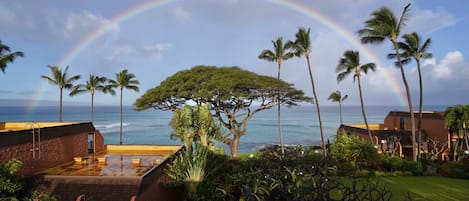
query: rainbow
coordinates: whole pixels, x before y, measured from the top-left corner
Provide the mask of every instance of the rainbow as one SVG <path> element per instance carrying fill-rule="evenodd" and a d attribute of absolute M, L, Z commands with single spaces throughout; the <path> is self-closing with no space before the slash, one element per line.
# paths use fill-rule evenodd
<path fill-rule="evenodd" d="M 169 3 L 179 1 L 177 0 L 155 0 L 141 3 L 117 15 L 110 20 L 110 22 L 98 28 L 87 35 L 81 40 L 57 62 L 57 65 L 61 67 L 66 65 L 79 55 L 80 53 L 101 36 L 111 30 L 116 25 L 147 11 L 169 4 Z M 355 47 L 369 60 L 374 62 L 379 66 L 383 66 L 378 56 L 360 43 L 359 39 L 351 32 L 338 23 L 329 18 L 325 15 L 311 7 L 307 7 L 301 4 L 287 0 L 260 0 L 262 1 L 276 5 L 292 11 L 297 12 L 312 19 L 333 30 L 344 39 Z M 402 105 L 406 105 L 406 99 L 396 78 L 388 70 L 384 70 L 387 78 L 386 82 L 391 87 L 392 91 L 397 95 L 398 100 Z M 46 83 L 39 88 L 28 106 L 29 110 L 34 109 L 37 105 L 37 100 L 40 100 L 48 84 Z"/>

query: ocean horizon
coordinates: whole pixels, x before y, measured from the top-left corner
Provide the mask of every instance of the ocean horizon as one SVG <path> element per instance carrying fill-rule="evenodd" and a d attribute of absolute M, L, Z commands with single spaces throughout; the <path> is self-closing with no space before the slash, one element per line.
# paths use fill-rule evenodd
<path fill-rule="evenodd" d="M 170 139 L 171 128 L 169 124 L 172 115 L 172 111 L 163 111 L 151 109 L 143 111 L 135 111 L 132 106 L 124 106 L 123 143 L 128 144 L 163 144 L 178 145 L 179 141 Z M 289 108 L 285 107 L 281 108 L 281 122 L 285 145 L 318 145 L 321 141 L 315 105 L 302 105 Z M 275 108 L 258 112 L 248 123 L 247 133 L 240 138 L 239 153 L 245 153 L 255 151 L 265 146 L 278 144 L 279 140 L 277 124 L 277 109 Z M 58 121 L 58 106 L 41 106 L 31 109 L 21 106 L 0 106 L 0 122 L 27 122 Z M 119 106 L 95 106 L 94 120 L 93 124 L 103 135 L 106 144 L 119 144 L 120 111 Z M 321 112 L 326 140 L 332 141 L 336 131 L 340 124 L 338 106 L 321 106 Z M 63 121 L 68 122 L 90 122 L 90 106 L 63 106 Z M 366 106 L 366 112 L 369 123 L 382 123 L 386 115 L 391 111 L 408 111 L 407 106 Z M 342 106 L 343 123 L 347 124 L 356 123 L 363 123 L 363 119 L 360 106 Z M 444 111 L 447 106 L 443 105 L 424 106 L 424 110 L 439 111 Z M 229 148 L 224 146 L 227 153 Z"/>

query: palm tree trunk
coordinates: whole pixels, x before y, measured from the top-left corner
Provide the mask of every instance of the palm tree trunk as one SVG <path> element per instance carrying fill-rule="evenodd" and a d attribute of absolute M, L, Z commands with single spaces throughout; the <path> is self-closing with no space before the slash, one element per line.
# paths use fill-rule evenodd
<path fill-rule="evenodd" d="M 123 88 L 120 88 L 121 93 L 120 94 L 120 142 L 121 146 L 123 143 L 123 139 L 122 141 L 123 135 Z"/>
<path fill-rule="evenodd" d="M 341 103 L 342 101 L 340 96 L 339 99 L 339 107 L 340 121 L 341 126 L 343 124 L 342 117 L 342 108 Z"/>
<path fill-rule="evenodd" d="M 280 94 L 280 86 L 278 86 L 277 97 L 278 114 L 277 112 L 278 120 L 278 126 L 280 142 L 282 157 L 284 153 L 283 136 L 283 135 L 281 127 L 281 113 Z M 282 63 L 278 62 L 278 74 L 277 78 L 280 82 L 280 74 L 281 64 Z"/>
<path fill-rule="evenodd" d="M 313 77 L 310 63 L 309 54 L 306 54 L 305 57 L 306 57 L 309 73 L 310 78 L 312 86 L 313 95 L 317 111 L 317 112 L 319 123 L 321 138 L 322 148 L 324 157 L 328 156 L 327 155 L 325 142 L 321 116 L 319 101 L 317 96 L 315 86 Z"/>
<path fill-rule="evenodd" d="M 466 146 L 466 150 L 469 150 L 469 146 L 468 135 L 466 127 L 464 130 L 464 138 Z"/>
<path fill-rule="evenodd" d="M 421 158 L 421 151 L 422 135 L 422 131 L 421 126 L 423 115 L 422 113 L 423 109 L 423 84 L 422 77 L 421 68 L 419 60 L 417 60 L 416 63 L 417 63 L 419 80 L 419 119 L 417 127 L 418 131 L 417 154 L 417 160 L 420 160 Z"/>
<path fill-rule="evenodd" d="M 415 125 L 414 112 L 411 98 L 409 86 L 407 82 L 403 66 L 400 55 L 398 49 L 398 45 L 396 41 L 392 40 L 393 45 L 395 50 L 399 65 L 403 82 L 405 87 L 409 110 L 411 122 L 412 143 L 412 145 L 413 161 L 417 161 L 416 146 Z"/>
<path fill-rule="evenodd" d="M 361 105 L 362 114 L 364 119 L 365 124 L 370 140 L 370 142 L 374 144 L 373 139 L 373 137 L 369 128 L 369 126 L 367 120 L 365 111 L 363 98 L 362 94 L 361 83 L 360 76 L 357 76 L 358 82 L 359 93 Z"/>
<path fill-rule="evenodd" d="M 95 94 L 91 93 L 91 114 L 90 119 L 93 124 L 93 118 L 94 120 L 93 116 L 94 118 L 94 95 Z"/>
<path fill-rule="evenodd" d="M 59 109 L 59 122 L 62 122 L 63 121 L 62 116 L 62 102 L 63 90 L 64 89 L 60 88 L 60 94 Z"/>

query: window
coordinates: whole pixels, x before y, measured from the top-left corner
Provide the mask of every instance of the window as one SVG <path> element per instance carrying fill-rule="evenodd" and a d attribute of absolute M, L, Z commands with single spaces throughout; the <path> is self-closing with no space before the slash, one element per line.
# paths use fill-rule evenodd
<path fill-rule="evenodd" d="M 401 130 L 405 130 L 406 128 L 406 118 L 402 118 L 401 116 L 400 121 L 400 128 Z"/>

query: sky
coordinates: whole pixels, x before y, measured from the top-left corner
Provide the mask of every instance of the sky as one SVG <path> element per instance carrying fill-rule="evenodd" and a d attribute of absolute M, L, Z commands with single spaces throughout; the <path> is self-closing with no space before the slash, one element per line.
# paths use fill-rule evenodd
<path fill-rule="evenodd" d="M 349 96 L 343 105 L 359 105 L 358 87 L 351 76 L 337 84 L 335 69 L 345 50 L 356 50 L 360 52 L 362 64 L 372 62 L 377 64 L 377 72 L 370 72 L 361 78 L 365 105 L 382 105 L 403 106 L 407 104 L 400 72 L 385 55 L 393 50 L 389 42 L 374 45 L 360 44 L 357 31 L 364 27 L 364 21 L 370 18 L 371 12 L 384 6 L 389 8 L 398 16 L 406 4 L 411 3 L 409 20 L 401 33 L 419 32 L 423 39 L 431 38 L 432 42 L 428 52 L 433 53 L 433 58 L 422 60 L 424 105 L 437 105 L 467 104 L 469 99 L 469 86 L 467 82 L 469 75 L 469 47 L 467 37 L 469 30 L 469 1 L 461 0 L 444 1 L 328 0 L 158 0 L 154 1 L 92 0 L 69 1 L 55 0 L 1 0 L 0 5 L 0 40 L 14 51 L 22 51 L 25 55 L 7 66 L 4 74 L 0 74 L 0 99 L 25 100 L 29 107 L 35 107 L 39 101 L 59 101 L 59 89 L 40 76 L 51 74 L 48 65 L 63 67 L 69 66 L 69 74 L 83 77 L 74 84 L 84 83 L 90 74 L 115 78 L 116 73 L 126 69 L 140 81 L 139 92 L 124 90 L 124 105 L 131 105 L 147 90 L 156 86 L 167 77 L 177 72 L 197 65 L 236 66 L 261 74 L 277 77 L 277 64 L 257 58 L 263 49 L 273 49 L 272 40 L 282 37 L 286 40 L 293 40 L 299 27 L 311 28 L 311 64 L 320 103 L 324 105 L 334 105 L 327 98 L 331 92 L 338 90 Z M 305 58 L 294 58 L 283 62 L 281 70 L 281 79 L 293 84 L 311 97 L 312 93 Z M 405 69 L 414 104 L 418 104 L 418 79 L 415 61 L 411 63 Z M 96 105 L 119 105 L 119 96 L 97 93 L 94 100 Z M 64 91 L 65 103 L 86 104 L 90 103 L 90 95 L 86 93 L 72 97 L 68 96 L 69 91 Z"/>

